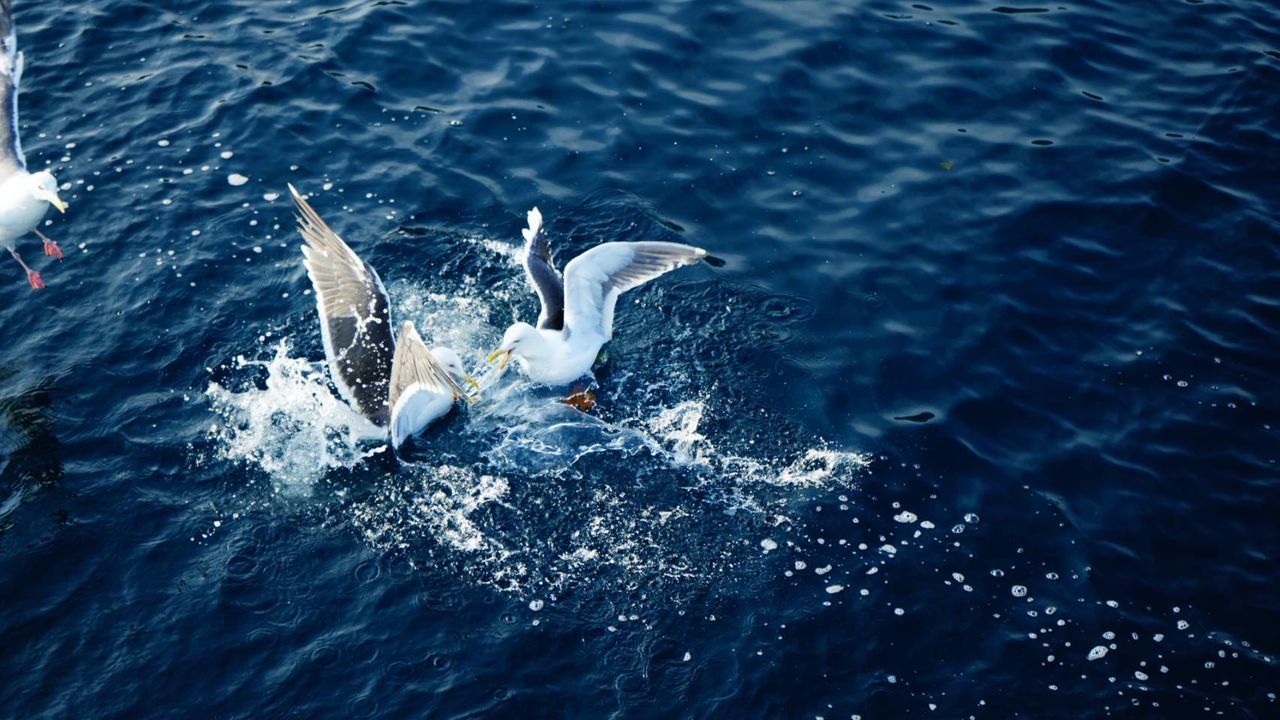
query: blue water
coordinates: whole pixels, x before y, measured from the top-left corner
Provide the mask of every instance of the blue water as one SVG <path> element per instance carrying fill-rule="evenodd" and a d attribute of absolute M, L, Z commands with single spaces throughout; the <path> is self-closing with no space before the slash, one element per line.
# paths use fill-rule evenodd
<path fill-rule="evenodd" d="M 1280 467 L 1280 10 L 1266 1 L 1056 2 L 1035 7 L 963 2 L 366 2 L 17 0 L 16 18 L 27 61 L 21 120 L 30 164 L 54 169 L 72 209 L 45 229 L 69 251 L 63 263 L 40 262 L 49 289 L 34 294 L 13 262 L 0 289 L 0 716 L 19 718 L 553 718 L 1268 718 L 1280 716 Z M 625 297 L 596 383 L 601 404 L 586 417 L 508 376 L 421 441 L 403 464 L 355 437 L 324 377 L 319 333 L 287 201 L 292 181 L 387 280 L 397 314 L 479 367 L 509 321 L 537 315 L 516 259 L 524 211 L 541 206 L 561 263 L 597 241 L 650 238 L 692 242 L 728 259 L 728 267 L 683 269 Z"/>

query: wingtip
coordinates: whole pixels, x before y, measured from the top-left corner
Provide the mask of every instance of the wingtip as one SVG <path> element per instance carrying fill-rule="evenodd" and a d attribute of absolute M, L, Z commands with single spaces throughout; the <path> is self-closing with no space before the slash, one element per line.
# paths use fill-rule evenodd
<path fill-rule="evenodd" d="M 705 254 L 702 259 L 711 266 L 717 268 L 725 266 L 727 263 L 724 259 L 710 254 Z"/>
<path fill-rule="evenodd" d="M 543 222 L 542 215 L 536 206 L 527 212 L 527 219 L 528 227 L 522 230 L 522 235 L 526 241 L 531 241 L 540 230 Z"/>
<path fill-rule="evenodd" d="M 295 200 L 302 201 L 303 199 L 300 193 L 292 183 L 287 183 L 287 186 L 292 196 Z"/>

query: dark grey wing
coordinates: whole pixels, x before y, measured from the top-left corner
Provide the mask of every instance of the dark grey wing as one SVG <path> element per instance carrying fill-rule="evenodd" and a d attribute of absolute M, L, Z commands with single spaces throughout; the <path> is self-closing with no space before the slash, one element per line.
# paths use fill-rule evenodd
<path fill-rule="evenodd" d="M 564 324 L 564 288 L 562 278 L 553 263 L 540 211 L 535 206 L 527 215 L 529 227 L 521 231 L 526 241 L 523 259 L 523 264 L 529 279 L 539 297 L 541 305 L 537 326 L 544 329 L 562 329 Z"/>
<path fill-rule="evenodd" d="M 388 401 L 395 344 L 392 331 L 388 296 L 375 270 L 358 257 L 352 250 L 320 217 L 292 185 L 289 185 L 298 213 L 299 231 L 306 243 L 302 248 L 304 263 L 315 292 L 324 346 L 332 380 L 348 403 L 357 411 L 376 424 L 385 427 L 391 418 Z"/>
<path fill-rule="evenodd" d="M 17 51 L 15 27 L 12 18 L 11 0 L 0 0 L 0 181 L 16 172 L 26 170 L 26 162 L 21 147 L 18 129 L 18 95 L 23 67 L 23 54 Z"/>
<path fill-rule="evenodd" d="M 567 264 L 565 273 L 566 297 L 565 326 L 570 333 L 598 333 L 605 341 L 611 338 L 615 304 L 620 294 L 680 267 L 705 261 L 714 266 L 720 266 L 724 261 L 709 255 L 705 249 L 679 243 L 642 241 L 638 242 L 610 242 L 596 246 L 576 257 Z"/>

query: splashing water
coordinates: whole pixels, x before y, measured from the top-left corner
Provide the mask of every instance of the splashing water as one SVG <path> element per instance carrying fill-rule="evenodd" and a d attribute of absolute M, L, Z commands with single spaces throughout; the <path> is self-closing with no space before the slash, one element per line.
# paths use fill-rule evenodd
<path fill-rule="evenodd" d="M 656 579 L 680 582 L 735 572 L 745 558 L 756 559 L 755 544 L 742 542 L 760 526 L 793 521 L 795 505 L 814 489 L 854 487 L 870 460 L 862 454 L 829 449 L 819 440 L 767 447 L 730 440 L 733 426 L 756 428 L 755 410 L 730 407 L 701 380 L 710 371 L 676 358 L 666 367 L 627 366 L 598 390 L 613 403 L 590 415 L 563 404 L 555 392 L 528 384 L 511 372 L 487 382 L 483 400 L 457 409 L 392 465 L 364 463 L 385 450 L 383 433 L 348 408 L 332 391 L 324 365 L 290 356 L 290 344 L 281 341 L 260 361 L 236 360 L 229 372 L 250 377 L 210 386 L 206 394 L 220 420 L 211 433 L 218 456 L 266 473 L 276 491 L 303 495 L 378 552 L 401 555 L 415 565 L 429 563 L 484 585 L 527 592 L 555 591 L 581 583 L 639 586 Z M 398 280 L 388 285 L 394 319 L 413 321 L 429 344 L 453 347 L 471 368 L 485 368 L 484 359 L 529 293 L 511 244 L 456 234 L 446 238 L 482 261 L 511 269 L 483 287 L 468 273 L 440 288 L 447 273 L 427 284 Z M 668 320 L 649 342 L 674 337 L 686 349 L 699 342 L 698 322 L 683 326 Z M 632 304 L 628 314 L 654 311 Z"/>
<path fill-rule="evenodd" d="M 385 432 L 354 412 L 329 390 L 327 371 L 303 359 L 289 357 L 289 342 L 281 341 L 275 347 L 274 357 L 264 361 L 247 360 L 242 356 L 235 360 L 236 368 L 257 368 L 265 370 L 265 385 L 236 392 L 214 382 L 206 392 L 222 422 L 213 424 L 210 431 L 221 457 L 257 466 L 271 477 L 277 492 L 306 493 L 328 469 L 352 466 L 366 458 L 383 451 L 382 447 L 364 448 L 368 442 L 383 440 Z"/>

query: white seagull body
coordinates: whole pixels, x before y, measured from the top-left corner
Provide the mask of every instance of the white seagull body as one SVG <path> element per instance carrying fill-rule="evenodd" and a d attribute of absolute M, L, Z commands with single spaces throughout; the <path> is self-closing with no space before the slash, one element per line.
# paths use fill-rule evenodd
<path fill-rule="evenodd" d="M 562 278 L 553 265 L 540 211 L 535 207 L 528 214 L 528 227 L 522 231 L 526 241 L 523 262 L 528 277 L 542 303 L 537 328 L 522 322 L 513 324 L 505 333 L 500 347 L 490 357 L 491 361 L 500 358 L 502 368 L 513 356 L 525 374 L 533 381 L 550 386 L 566 385 L 589 373 L 601 348 L 612 338 L 614 311 L 618 297 L 623 293 L 677 268 L 705 261 L 714 266 L 723 265 L 723 261 L 694 246 L 667 242 L 608 242 L 589 249 L 568 263 Z"/>
<path fill-rule="evenodd" d="M 0 0 L 0 243 L 26 271 L 28 280 L 33 289 L 43 288 L 44 284 L 40 274 L 25 263 L 15 248 L 16 240 L 33 231 L 43 239 L 45 254 L 61 259 L 62 251 L 55 243 L 42 235 L 37 228 L 51 205 L 65 213 L 67 205 L 59 198 L 57 182 L 49 171 L 29 173 L 21 146 L 18 128 L 18 95 L 25 57 L 16 48 L 16 34 L 12 16 L 11 0 Z"/>
<path fill-rule="evenodd" d="M 410 321 L 403 324 L 398 340 L 392 334 L 389 299 L 379 276 L 327 225 L 293 186 L 289 185 L 298 213 L 299 230 L 306 243 L 301 248 L 305 267 L 315 292 L 322 337 L 331 379 L 349 406 L 374 424 L 389 431 L 393 447 L 398 449 L 406 440 L 449 412 L 457 399 L 466 396 L 455 378 L 474 382 L 464 372 L 458 355 L 446 347 L 428 349 Z"/>

